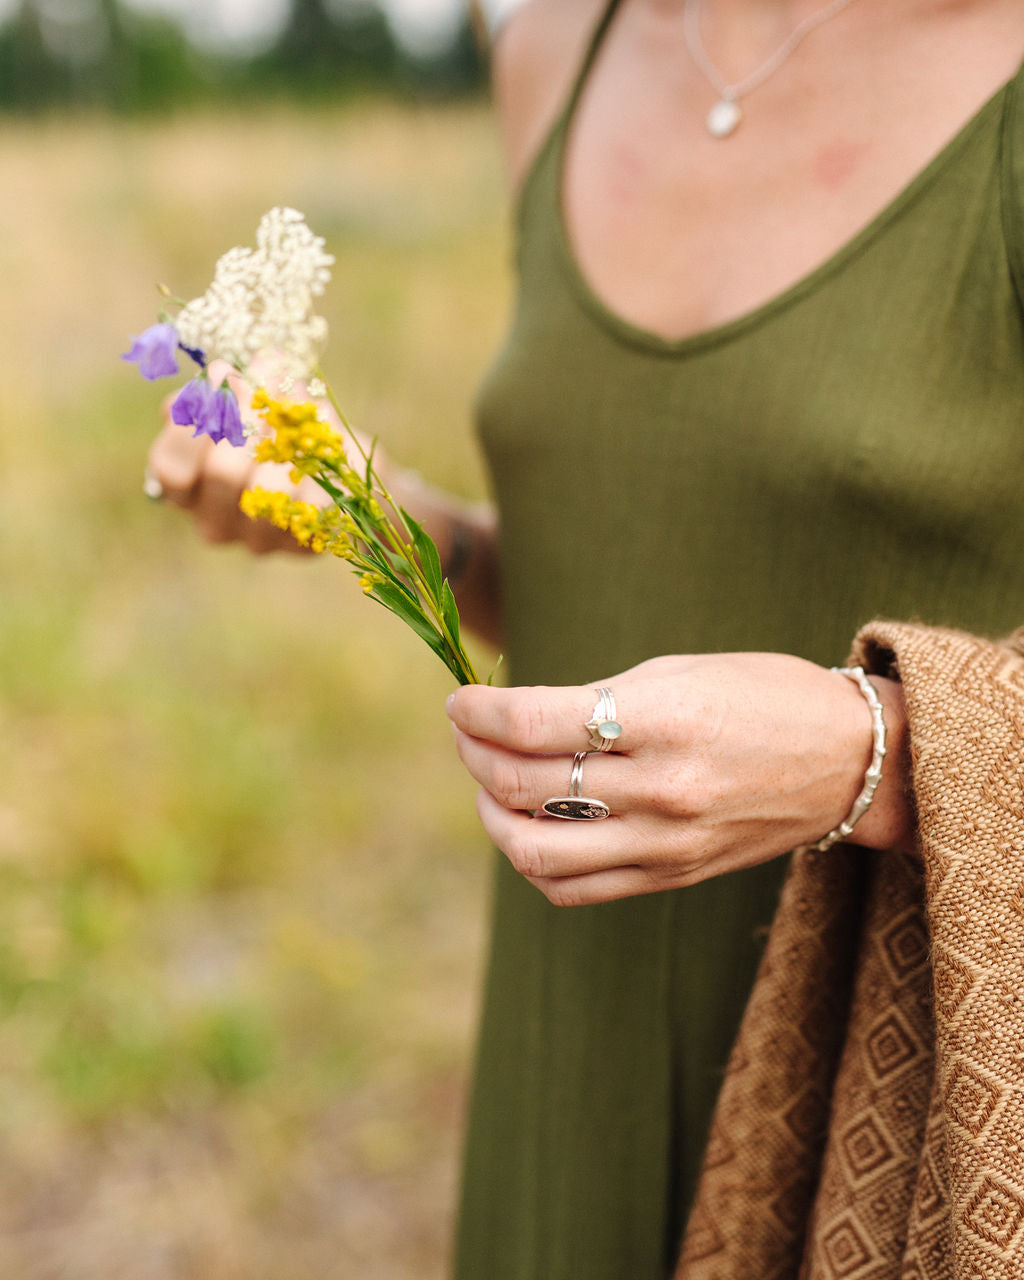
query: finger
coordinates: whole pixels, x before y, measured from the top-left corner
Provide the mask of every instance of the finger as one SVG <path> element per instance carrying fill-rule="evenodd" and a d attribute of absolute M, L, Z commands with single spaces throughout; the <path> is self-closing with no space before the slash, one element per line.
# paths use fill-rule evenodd
<path fill-rule="evenodd" d="M 225 379 L 243 410 L 250 405 L 252 398 L 252 386 L 249 378 L 241 374 L 235 367 L 225 360 L 215 359 L 208 364 L 207 371 L 207 376 L 212 386 L 220 387 Z"/>
<path fill-rule="evenodd" d="M 330 506 L 330 501 L 322 488 L 309 476 L 303 476 L 297 485 L 290 478 L 292 469 L 289 465 L 267 462 L 254 466 L 245 484 L 246 489 L 262 488 L 274 492 L 283 493 L 321 508 Z M 305 556 L 313 554 L 310 548 L 297 541 L 289 531 L 278 528 L 265 518 L 251 519 L 245 518 L 242 537 L 247 547 L 258 553 L 284 551 Z"/>
<path fill-rule="evenodd" d="M 641 867 L 621 867 L 589 874 L 564 876 L 555 878 L 530 878 L 530 882 L 544 894 L 553 905 L 567 907 L 591 905 L 662 891 L 666 888 Z"/>
<path fill-rule="evenodd" d="M 260 555 L 278 551 L 305 551 L 288 531 L 280 529 L 265 517 L 251 518 L 238 509 L 238 537 L 250 551 Z M 276 463 L 263 463 L 252 465 L 236 496 L 236 506 L 242 490 L 261 488 L 272 492 L 293 493 L 295 488 L 288 478 L 289 467 Z"/>
<path fill-rule="evenodd" d="M 222 440 L 207 453 L 204 469 L 192 502 L 196 523 L 204 537 L 211 542 L 222 542 L 242 537 L 250 521 L 239 509 L 239 499 L 252 470 L 252 459 L 247 450 L 237 448 Z"/>
<path fill-rule="evenodd" d="M 492 688 L 480 685 L 467 685 L 458 690 L 449 698 L 448 713 L 458 728 L 474 737 L 499 744 L 518 752 L 541 754 L 573 753 L 589 747 L 589 732 L 586 727 L 594 712 L 597 695 L 595 688 L 586 686 Z M 616 745 L 616 750 L 629 750 L 630 744 L 625 730 Z"/>
<path fill-rule="evenodd" d="M 505 808 L 515 810 L 537 810 L 551 797 L 569 795 L 574 759 L 564 755 L 553 756 L 527 755 L 475 738 L 455 729 L 456 745 L 460 757 L 470 774 Z M 634 809 L 636 765 L 625 757 L 591 753 L 581 765 L 580 796 L 597 798 L 620 816 Z"/>
<path fill-rule="evenodd" d="M 632 823 L 625 818 L 614 816 L 598 821 L 567 821 L 505 809 L 483 788 L 477 795 L 477 812 L 490 839 L 505 855 L 520 874 L 531 880 L 583 875 L 637 865 L 637 857 L 644 845 Z"/>
<path fill-rule="evenodd" d="M 180 426 L 173 424 L 164 428 L 152 443 L 147 460 L 147 472 L 158 481 L 167 500 L 183 507 L 191 506 L 199 480 L 202 474 L 207 454 L 213 446 L 207 437 L 194 437 Z"/>
<path fill-rule="evenodd" d="M 322 488 L 310 476 L 303 476 L 297 485 L 291 479 L 292 466 L 271 461 L 252 465 L 245 487 L 250 488 L 260 487 L 271 491 L 289 494 L 297 499 L 322 507 L 330 505 L 330 500 Z"/>

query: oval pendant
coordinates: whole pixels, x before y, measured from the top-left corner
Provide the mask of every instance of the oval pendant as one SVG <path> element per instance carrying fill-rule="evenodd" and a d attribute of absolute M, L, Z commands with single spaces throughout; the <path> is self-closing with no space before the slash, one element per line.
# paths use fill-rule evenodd
<path fill-rule="evenodd" d="M 728 136 L 736 129 L 742 118 L 742 112 L 737 102 L 730 99 L 721 99 L 712 106 L 706 117 L 706 124 L 709 132 L 716 138 L 723 138 Z"/>

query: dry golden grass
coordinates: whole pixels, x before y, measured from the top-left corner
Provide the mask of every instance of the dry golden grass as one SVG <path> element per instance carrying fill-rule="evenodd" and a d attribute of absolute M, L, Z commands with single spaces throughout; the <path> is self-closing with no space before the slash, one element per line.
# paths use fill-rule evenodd
<path fill-rule="evenodd" d="M 334 1280 L 427 1280 L 444 1274 L 490 862 L 442 715 L 448 674 L 398 623 L 366 602 L 340 566 L 204 547 L 176 513 L 144 502 L 138 485 L 160 394 L 115 357 L 153 317 L 157 279 L 187 295 L 204 287 L 214 258 L 232 243 L 250 243 L 258 216 L 275 202 L 301 207 L 340 260 L 326 306 L 333 329 L 326 364 L 351 416 L 432 478 L 473 495 L 484 485 L 470 427 L 471 391 L 499 335 L 507 294 L 500 183 L 488 116 L 482 108 L 408 111 L 381 103 L 321 114 L 210 115 L 133 126 L 94 119 L 5 126 L 0 139 L 0 273 L 6 285 L 0 323 L 0 1026 L 0 1276 L 37 1280 Z"/>

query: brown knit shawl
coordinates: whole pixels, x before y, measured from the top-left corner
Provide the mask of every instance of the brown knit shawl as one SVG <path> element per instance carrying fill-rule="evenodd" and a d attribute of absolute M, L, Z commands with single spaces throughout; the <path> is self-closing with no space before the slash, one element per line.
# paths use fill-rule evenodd
<path fill-rule="evenodd" d="M 795 857 L 720 1097 L 675 1280 L 1024 1280 L 1024 628 L 1001 645 L 951 631 L 876 622 L 859 634 L 853 659 L 877 674 L 898 674 L 904 684 L 924 866 L 902 854 L 845 846 Z"/>

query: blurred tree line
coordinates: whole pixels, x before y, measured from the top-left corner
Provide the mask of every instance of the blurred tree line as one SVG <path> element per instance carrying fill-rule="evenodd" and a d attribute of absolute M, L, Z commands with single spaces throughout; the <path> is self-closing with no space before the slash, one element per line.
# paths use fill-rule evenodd
<path fill-rule="evenodd" d="M 278 36 L 267 49 L 250 55 L 197 49 L 179 25 L 167 16 L 144 12 L 115 0 L 18 0 L 14 12 L 0 24 L 0 112 L 25 113 L 90 106 L 125 113 L 162 111 L 205 101 L 252 96 L 311 100 L 335 99 L 371 90 L 420 95 L 451 96 L 475 92 L 483 81 L 480 53 L 468 10 L 450 44 L 429 56 L 417 56 L 398 41 L 383 12 L 374 3 L 339 4 L 326 0 L 290 0 L 290 10 Z"/>

